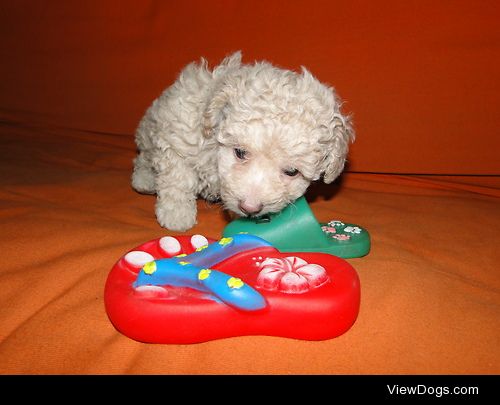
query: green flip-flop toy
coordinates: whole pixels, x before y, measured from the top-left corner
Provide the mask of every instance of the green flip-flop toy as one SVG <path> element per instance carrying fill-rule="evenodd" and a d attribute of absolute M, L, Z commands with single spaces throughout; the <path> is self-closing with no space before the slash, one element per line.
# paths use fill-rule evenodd
<path fill-rule="evenodd" d="M 227 237 L 242 233 L 252 234 L 266 240 L 279 250 L 283 252 L 319 252 L 331 254 L 343 258 L 355 258 L 367 255 L 370 250 L 370 237 L 366 229 L 354 224 L 345 223 L 335 220 L 325 223 L 319 223 L 310 208 L 305 197 L 301 197 L 278 213 L 270 214 L 259 217 L 246 217 L 237 219 L 229 223 L 223 231 L 223 236 Z"/>

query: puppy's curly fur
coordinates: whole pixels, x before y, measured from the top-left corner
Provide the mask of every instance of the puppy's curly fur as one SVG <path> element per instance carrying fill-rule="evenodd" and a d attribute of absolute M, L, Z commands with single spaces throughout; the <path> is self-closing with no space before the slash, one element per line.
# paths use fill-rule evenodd
<path fill-rule="evenodd" d="M 199 64 L 193 63 L 184 68 L 176 82 L 162 93 L 149 108 L 139 124 L 136 134 L 136 142 L 139 152 L 134 161 L 132 185 L 140 193 L 157 194 L 156 215 L 160 225 L 175 231 L 186 231 L 196 223 L 196 196 L 211 200 L 220 199 L 226 208 L 240 215 L 253 215 L 279 211 L 304 194 L 311 181 L 322 179 L 327 183 L 332 182 L 343 170 L 349 143 L 354 140 L 354 132 L 349 117 L 340 113 L 341 102 L 333 89 L 321 83 L 304 68 L 298 73 L 278 68 L 265 61 L 249 65 L 241 63 L 241 53 L 237 52 L 224 59 L 220 65 L 210 71 L 204 58 Z"/>

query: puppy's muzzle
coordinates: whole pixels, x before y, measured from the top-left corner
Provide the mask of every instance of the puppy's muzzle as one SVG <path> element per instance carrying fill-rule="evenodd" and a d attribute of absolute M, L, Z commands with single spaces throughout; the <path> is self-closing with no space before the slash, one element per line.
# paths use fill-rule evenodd
<path fill-rule="evenodd" d="M 246 215 L 255 215 L 262 211 L 263 207 L 262 203 L 255 204 L 242 201 L 241 200 L 238 204 L 238 208 Z"/>

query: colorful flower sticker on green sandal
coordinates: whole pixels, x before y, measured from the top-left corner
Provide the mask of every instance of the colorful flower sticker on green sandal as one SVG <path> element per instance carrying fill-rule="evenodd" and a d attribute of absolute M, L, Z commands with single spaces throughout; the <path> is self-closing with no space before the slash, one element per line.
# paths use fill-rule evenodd
<path fill-rule="evenodd" d="M 241 233 L 249 233 L 264 239 L 283 252 L 321 252 L 331 254 L 343 258 L 355 258 L 364 256 L 369 253 L 371 244 L 369 233 L 359 225 L 347 223 L 337 220 L 333 220 L 327 223 L 318 222 L 303 196 L 277 214 L 267 214 L 264 218 L 254 218 L 248 217 L 236 219 L 227 225 L 222 233 L 225 238 Z"/>

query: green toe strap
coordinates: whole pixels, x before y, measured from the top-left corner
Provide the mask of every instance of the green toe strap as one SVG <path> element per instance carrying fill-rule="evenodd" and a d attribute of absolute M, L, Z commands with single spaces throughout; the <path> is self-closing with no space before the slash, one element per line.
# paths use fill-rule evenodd
<path fill-rule="evenodd" d="M 233 221 L 226 226 L 223 232 L 224 238 L 240 233 L 248 233 L 261 237 L 283 252 L 321 252 L 331 254 L 343 258 L 353 258 L 365 256 L 370 250 L 370 237 L 367 231 L 358 225 L 345 223 L 338 221 L 331 221 L 327 223 L 318 223 L 305 198 L 301 197 L 278 213 L 256 218 L 241 218 Z"/>

